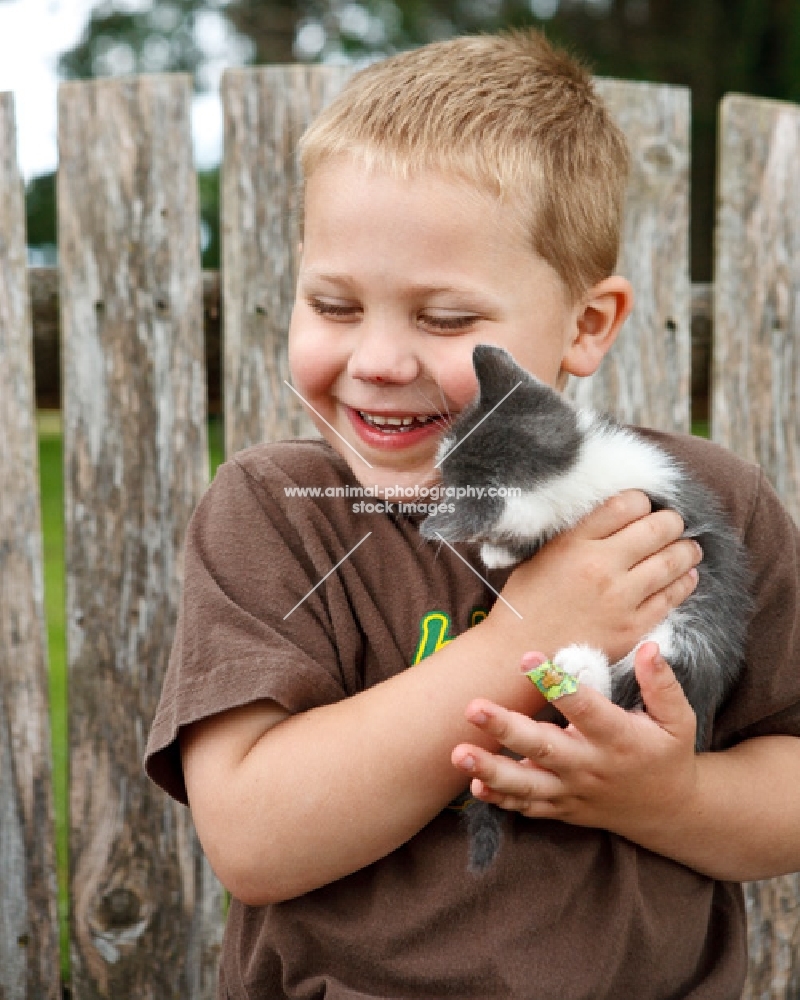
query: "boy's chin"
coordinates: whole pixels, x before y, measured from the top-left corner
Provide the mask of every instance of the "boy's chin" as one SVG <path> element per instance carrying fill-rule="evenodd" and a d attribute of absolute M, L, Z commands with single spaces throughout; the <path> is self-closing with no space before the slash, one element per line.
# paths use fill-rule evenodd
<path fill-rule="evenodd" d="M 382 469 L 374 466 L 370 468 L 354 457 L 352 461 L 348 458 L 348 463 L 355 477 L 362 486 L 370 489 L 370 495 L 383 497 L 388 490 L 390 497 L 402 499 L 400 492 L 409 498 L 420 495 L 424 491 L 440 482 L 439 470 L 433 468 L 431 463 L 424 467 L 413 469 Z"/>

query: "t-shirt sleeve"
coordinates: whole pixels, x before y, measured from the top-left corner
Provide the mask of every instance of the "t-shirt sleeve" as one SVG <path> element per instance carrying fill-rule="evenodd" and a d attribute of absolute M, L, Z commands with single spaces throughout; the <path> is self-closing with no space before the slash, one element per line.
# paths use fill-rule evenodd
<path fill-rule="evenodd" d="M 718 716 L 715 728 L 713 748 L 720 749 L 757 736 L 775 734 L 800 735 L 800 533 L 791 516 L 781 503 L 765 475 L 761 471 L 750 515 L 746 524 L 744 540 L 749 553 L 755 608 L 749 630 L 743 674 Z"/>
<path fill-rule="evenodd" d="M 314 589 L 335 560 L 330 539 L 302 514 L 293 518 L 277 487 L 271 491 L 234 460 L 221 467 L 190 521 L 185 541 L 183 590 L 175 637 L 161 695 L 145 752 L 145 768 L 149 776 L 173 797 L 186 804 L 187 799 L 177 739 L 181 727 L 226 710 L 263 699 L 272 699 L 292 714 L 339 700 L 351 692 L 342 669 L 342 656 L 352 661 L 358 656 L 358 637 L 331 618 L 322 590 Z"/>

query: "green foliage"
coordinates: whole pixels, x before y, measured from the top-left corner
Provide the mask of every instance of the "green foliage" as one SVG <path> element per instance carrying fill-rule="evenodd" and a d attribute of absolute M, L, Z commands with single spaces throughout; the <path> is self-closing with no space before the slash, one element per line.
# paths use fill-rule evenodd
<path fill-rule="evenodd" d="M 50 173 L 32 179 L 26 186 L 25 192 L 27 223 L 27 237 L 29 245 L 34 246 L 57 245 L 56 226 L 56 173 Z"/>
<path fill-rule="evenodd" d="M 215 168 L 198 172 L 198 186 L 203 235 L 202 264 L 204 269 L 219 270 L 220 262 L 220 233 L 219 168 Z"/>
<path fill-rule="evenodd" d="M 84 79 L 121 73 L 150 72 L 188 72 L 194 75 L 206 57 L 196 38 L 196 21 L 198 13 L 209 8 L 203 0 L 172 0 L 168 3 L 154 5 L 150 10 L 133 12 L 118 8 L 112 3 L 100 3 L 92 12 L 81 39 L 76 46 L 61 55 L 58 64 L 59 74 L 65 78 Z"/>

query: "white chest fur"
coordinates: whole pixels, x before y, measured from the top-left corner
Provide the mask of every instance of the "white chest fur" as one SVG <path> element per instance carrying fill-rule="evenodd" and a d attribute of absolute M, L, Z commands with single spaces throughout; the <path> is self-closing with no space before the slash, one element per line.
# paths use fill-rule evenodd
<path fill-rule="evenodd" d="M 681 479 L 681 471 L 665 452 L 625 428 L 594 422 L 591 414 L 583 410 L 578 418 L 585 435 L 577 459 L 567 470 L 518 495 L 506 498 L 505 508 L 494 530 L 518 539 L 545 539 L 573 526 L 590 511 L 607 499 L 626 489 L 638 489 L 668 498 L 674 493 Z"/>

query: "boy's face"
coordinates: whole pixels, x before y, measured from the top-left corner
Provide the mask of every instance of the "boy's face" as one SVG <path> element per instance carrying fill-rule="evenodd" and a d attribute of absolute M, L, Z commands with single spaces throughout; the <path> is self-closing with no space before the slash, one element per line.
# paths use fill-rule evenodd
<path fill-rule="evenodd" d="M 531 250 L 513 207 L 470 185 L 430 172 L 403 181 L 342 158 L 325 164 L 311 177 L 306 190 L 304 240 L 289 340 L 290 364 L 296 389 L 313 409 L 315 424 L 334 449 L 344 457 L 364 487 L 425 486 L 438 481 L 434 457 L 444 429 L 439 418 L 457 416 L 478 389 L 471 361 L 474 344 L 489 343 L 505 347 L 524 368 L 553 386 L 558 382 L 565 353 L 575 336 L 578 308 L 571 302 L 557 273 Z M 386 419 L 415 418 L 408 427 L 386 424 Z"/>

